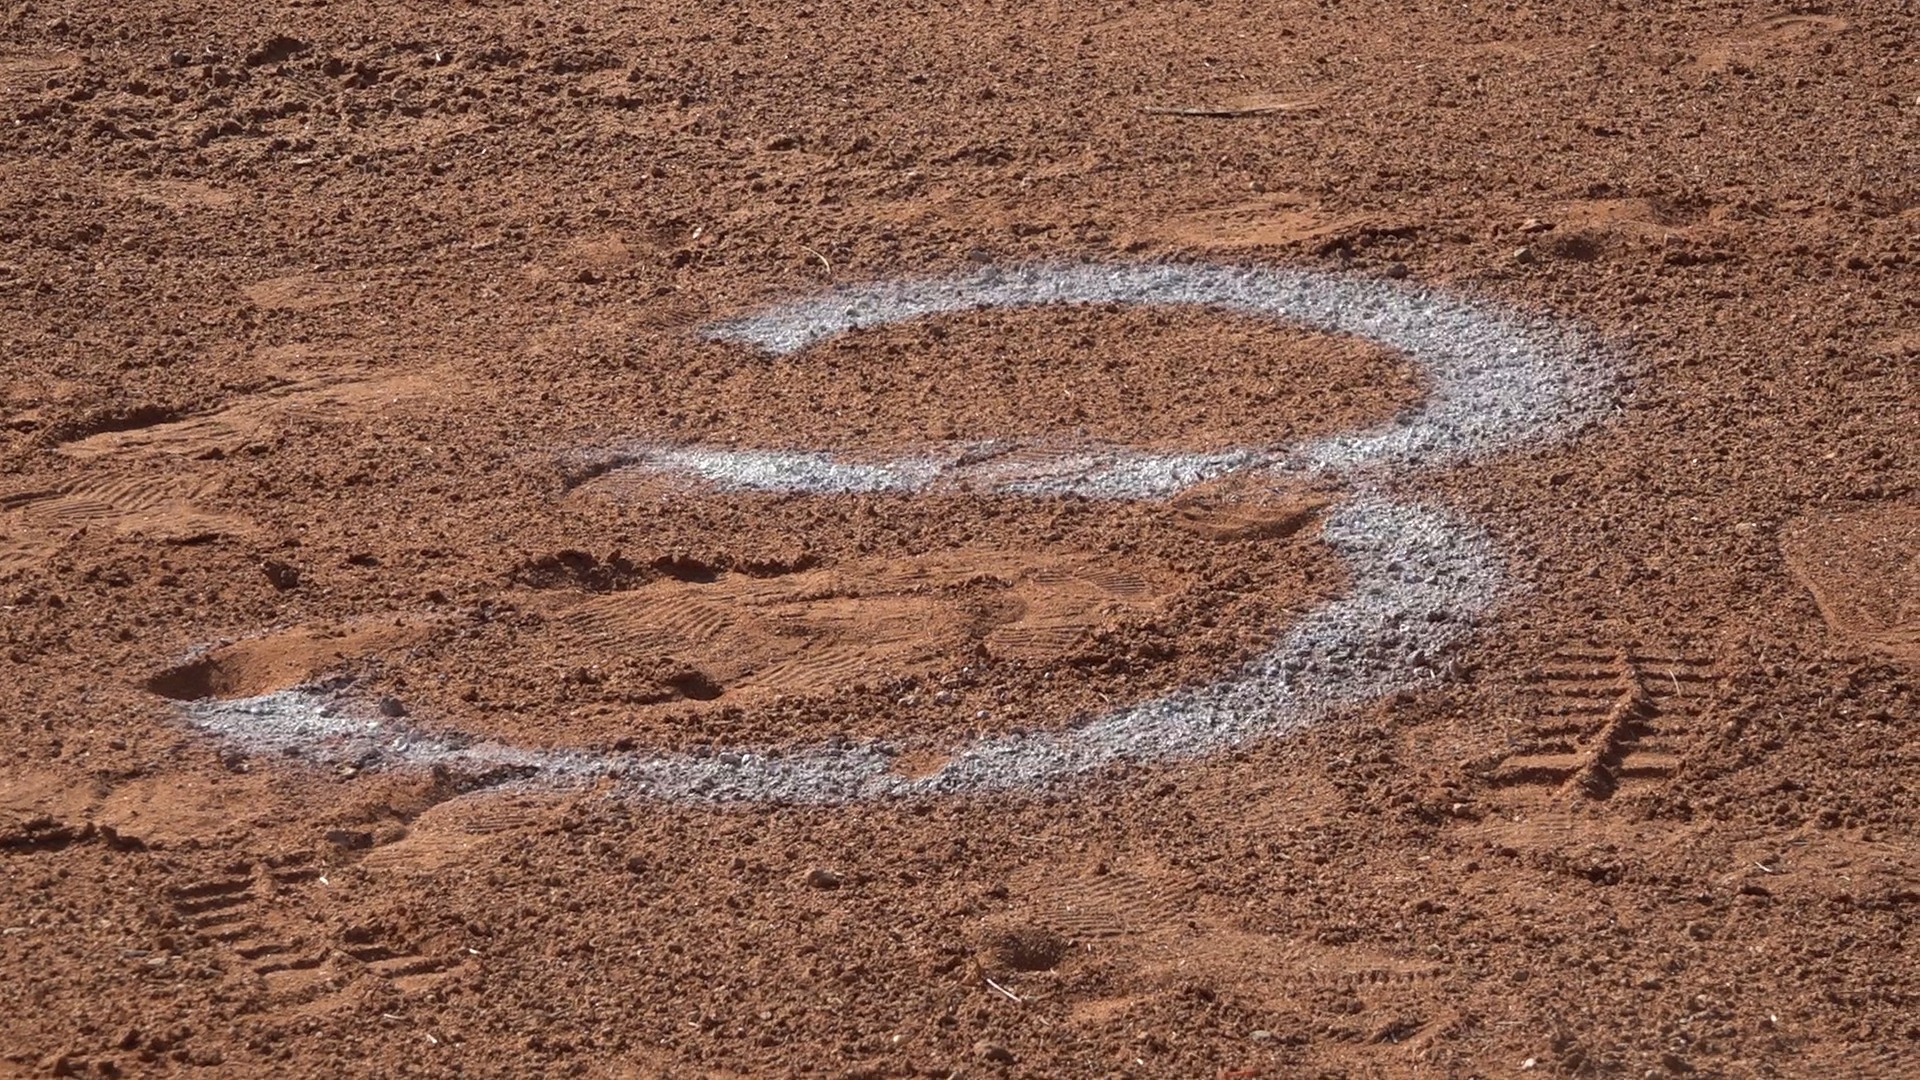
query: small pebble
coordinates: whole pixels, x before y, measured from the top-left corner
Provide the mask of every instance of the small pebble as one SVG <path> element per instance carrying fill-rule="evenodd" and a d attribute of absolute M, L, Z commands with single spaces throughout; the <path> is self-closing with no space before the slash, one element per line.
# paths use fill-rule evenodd
<path fill-rule="evenodd" d="M 842 878 L 837 874 L 824 868 L 814 868 L 807 873 L 805 880 L 807 885 L 814 888 L 826 890 L 837 889 L 842 885 Z"/>
<path fill-rule="evenodd" d="M 298 588 L 301 582 L 301 574 L 299 570 L 287 563 L 276 560 L 267 560 L 261 564 L 262 573 L 266 576 L 270 584 L 278 591 L 286 591 Z"/>

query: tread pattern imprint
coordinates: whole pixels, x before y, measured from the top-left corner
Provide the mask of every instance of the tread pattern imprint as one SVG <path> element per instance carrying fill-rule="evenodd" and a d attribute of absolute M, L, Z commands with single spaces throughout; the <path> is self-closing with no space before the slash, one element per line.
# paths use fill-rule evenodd
<path fill-rule="evenodd" d="M 1108 620 L 1152 610 L 1181 584 L 1169 574 L 1112 563 L 1096 556 L 1027 557 L 1003 552 L 970 552 L 905 560 L 868 562 L 765 579 L 727 573 L 710 582 L 658 581 L 638 589 L 596 597 L 562 612 L 553 622 L 557 650 L 587 664 L 641 656 L 669 657 L 698 669 L 711 696 L 827 693 L 860 680 L 919 671 L 978 647 L 1002 657 L 1036 659 L 1060 655 Z"/>
<path fill-rule="evenodd" d="M 1019 994 L 1049 995 L 1056 973 L 1088 966 L 1100 968 L 1105 996 L 1075 1001 L 1069 1011 L 1075 1023 L 1098 1026 L 1112 1021 L 1135 1005 L 1198 982 L 1275 1009 L 1288 1009 L 1303 996 L 1338 998 L 1363 996 L 1371 1003 L 1390 1006 L 1398 997 L 1426 994 L 1452 973 L 1444 964 L 1313 936 L 1264 932 L 1248 927 L 1240 914 L 1212 903 L 1193 875 L 1148 857 L 1063 866 L 1051 859 L 1031 863 L 1009 883 L 1010 910 L 987 921 L 977 940 L 976 959 L 981 974 Z"/>
<path fill-rule="evenodd" d="M 146 534 L 164 542 L 182 543 L 247 532 L 246 520 L 205 510 L 205 502 L 220 488 L 215 462 L 296 422 L 342 422 L 420 393 L 433 385 L 430 373 L 381 378 L 352 370 L 294 380 L 248 397 L 218 412 L 91 435 L 59 446 L 59 455 L 86 465 L 89 473 L 51 488 L 0 493 L 0 578 L 40 565 L 60 550 L 63 540 L 82 528 Z M 181 459 L 209 464 L 182 468 Z"/>
<path fill-rule="evenodd" d="M 79 531 L 100 529 L 120 533 L 141 533 L 169 543 L 184 543 L 246 531 L 244 521 L 205 510 L 198 503 L 218 489 L 218 481 L 209 476 L 137 473 L 77 479 L 49 489 L 0 494 L 0 576 L 38 565 L 59 550 L 63 539 Z"/>
<path fill-rule="evenodd" d="M 1550 801 L 1603 800 L 1650 790 L 1672 779 L 1682 770 L 1691 741 L 1719 692 L 1720 677 L 1712 660 L 1683 650 L 1633 649 L 1621 651 L 1566 649 L 1556 653 L 1530 677 L 1522 689 L 1523 718 L 1514 736 L 1514 750 L 1496 765 L 1487 779 L 1497 788 Z"/>
<path fill-rule="evenodd" d="M 435 985 L 466 960 L 464 951 L 437 950 L 374 926 L 329 927 L 313 909 L 318 893 L 335 885 L 327 880 L 328 869 L 312 852 L 299 852 L 232 866 L 225 873 L 171 887 L 166 897 L 177 925 L 202 944 L 226 950 L 234 967 L 258 980 L 271 1007 L 313 1012 L 352 1007 L 349 984 L 368 976 L 384 981 L 402 994 L 418 993 Z"/>

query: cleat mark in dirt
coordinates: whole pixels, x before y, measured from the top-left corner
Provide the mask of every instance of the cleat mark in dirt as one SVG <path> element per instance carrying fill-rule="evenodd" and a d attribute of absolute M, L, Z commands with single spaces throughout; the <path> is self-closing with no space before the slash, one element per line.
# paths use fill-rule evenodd
<path fill-rule="evenodd" d="M 1181 506 L 1176 509 L 1175 521 L 1180 528 L 1209 540 L 1220 542 L 1286 538 L 1308 527 L 1329 505 L 1324 501 L 1301 500 L 1284 502 L 1274 505 L 1218 505 L 1196 504 Z"/>
<path fill-rule="evenodd" d="M 86 459 L 133 451 L 142 451 L 194 458 L 212 458 L 237 452 L 250 441 L 264 434 L 264 426 L 254 417 L 228 415 L 236 410 L 226 410 L 220 413 L 142 427 L 97 434 L 62 445 L 58 451 L 65 456 Z"/>
<path fill-rule="evenodd" d="M 887 658 L 884 640 L 865 645 L 843 645 L 808 651 L 749 678 L 741 685 L 755 689 L 799 693 L 830 692 L 837 687 L 850 684 L 862 675 L 885 670 Z"/>
<path fill-rule="evenodd" d="M 83 61 L 83 53 L 72 51 L 28 50 L 0 49 L 0 86 L 42 84 L 49 78 L 79 67 Z"/>
<path fill-rule="evenodd" d="M 0 533 L 0 580 L 40 565 L 56 550 L 55 545 L 45 537 L 35 533 Z"/>
<path fill-rule="evenodd" d="M 1113 867 L 1102 864 L 1077 874 L 1059 875 L 1056 868 L 1032 875 L 1026 885 L 1033 921 L 1075 940 L 1129 937 L 1176 929 L 1185 925 L 1182 915 L 1193 883 L 1182 876 L 1169 872 Z"/>
<path fill-rule="evenodd" d="M 1782 547 L 1789 569 L 1811 593 L 1832 634 L 1844 642 L 1920 666 L 1920 507 L 1893 505 L 1838 515 L 1815 515 L 1791 523 L 1783 530 Z"/>
<path fill-rule="evenodd" d="M 1068 653 L 1086 636 L 1088 628 L 1083 624 L 1072 622 L 1055 625 L 1045 625 L 1033 620 L 1019 625 L 996 628 L 986 636 L 985 643 L 989 653 L 998 658 L 1009 659 L 1042 660 Z"/>
<path fill-rule="evenodd" d="M 0 574 L 37 566 L 60 549 L 60 537 L 84 529 L 103 529 L 118 533 L 142 533 L 168 543 L 192 543 L 216 537 L 244 534 L 250 526 L 240 519 L 207 511 L 197 503 L 217 490 L 217 480 L 203 476 L 156 476 L 142 474 L 77 479 L 51 489 L 20 492 L 0 496 Z"/>
<path fill-rule="evenodd" d="M 429 373 L 378 377 L 358 369 L 313 375 L 244 398 L 214 413 L 122 430 L 103 432 L 61 445 L 57 451 L 64 456 L 85 460 L 134 455 L 146 455 L 214 459 L 237 453 L 249 445 L 272 438 L 280 429 L 299 421 L 340 422 L 425 393 L 436 381 Z"/>
<path fill-rule="evenodd" d="M 341 991 L 360 972 L 382 979 L 404 994 L 427 989 L 463 961 L 458 954 L 439 955 L 421 951 L 415 944 L 366 926 L 350 927 L 336 934 L 326 931 L 324 921 L 306 910 L 306 901 L 325 874 L 310 852 L 300 852 L 234 868 L 226 875 L 170 889 L 169 902 L 182 927 L 197 940 L 228 953 L 237 967 L 261 979 L 271 1002 L 280 1007 L 301 1007 Z"/>
<path fill-rule="evenodd" d="M 403 838 L 368 852 L 358 865 L 374 873 L 403 876 L 436 874 L 446 869 L 475 862 L 481 850 L 505 835 L 538 829 L 545 821 L 549 804 L 522 796 L 462 797 L 433 806 L 414 819 Z"/>
<path fill-rule="evenodd" d="M 1069 978 L 1048 985 L 1048 993 L 1062 996 L 1074 1023 L 1100 1025 L 1138 1005 L 1200 982 L 1241 999 L 1275 1008 L 1293 1007 L 1304 993 L 1342 997 L 1360 994 L 1379 1006 L 1407 995 L 1429 993 L 1431 985 L 1450 976 L 1449 966 L 1352 944 L 1314 940 L 1248 928 L 1243 911 L 1224 911 L 1212 903 L 1193 875 L 1147 858 L 1096 864 L 1074 873 L 1048 861 L 1027 866 L 1009 884 L 1011 909 L 985 919 L 975 932 L 976 958 L 988 974 L 1024 993 L 1021 973 L 1062 968 Z M 1099 972 L 1099 997 L 1083 997 L 1068 987 L 1089 985 L 1074 977 L 1082 963 Z"/>
<path fill-rule="evenodd" d="M 290 275 L 261 281 L 243 288 L 242 293 L 255 305 L 266 310 L 313 311 L 348 303 L 356 298 L 357 292 L 352 288 L 317 275 Z"/>
<path fill-rule="evenodd" d="M 1094 564 L 1080 568 L 1074 575 L 1076 579 L 1119 598 L 1132 600 L 1151 596 L 1154 591 L 1152 584 L 1144 578 L 1128 570 L 1105 564 Z"/>
<path fill-rule="evenodd" d="M 691 588 L 657 587 L 650 591 L 616 593 L 590 602 L 564 616 L 561 622 L 568 630 L 590 641 L 621 649 L 660 651 L 704 648 L 734 624 L 732 612 L 697 598 Z"/>
<path fill-rule="evenodd" d="M 708 582 L 666 580 L 588 600 L 552 619 L 558 649 L 584 665 L 651 655 L 694 667 L 717 691 L 704 698 L 758 694 L 826 694 L 860 681 L 916 673 L 979 642 L 994 654 L 1038 660 L 1063 654 L 1092 629 L 1119 615 L 1150 611 L 1180 580 L 1157 570 L 1120 566 L 1095 556 L 1022 556 L 1011 552 L 987 551 L 958 556 L 949 553 L 916 559 L 864 562 L 767 578 L 728 573 Z"/>
<path fill-rule="evenodd" d="M 1849 29 L 1852 23 L 1841 17 L 1817 14 L 1789 13 L 1768 17 L 1740 27 L 1728 34 L 1701 42 L 1696 48 L 1692 69 L 1704 74 L 1714 74 L 1732 71 L 1771 49 L 1786 48 L 1816 41 Z"/>
<path fill-rule="evenodd" d="M 288 914 L 298 893 L 321 875 L 308 852 L 277 858 L 278 866 L 241 866 L 234 873 L 170 889 L 170 903 L 182 926 L 198 940 L 228 949 L 245 968 L 262 977 L 300 966 L 317 967 L 324 955 L 312 938 L 301 932 Z"/>
<path fill-rule="evenodd" d="M 0 500 L 1 504 L 21 515 L 24 521 L 52 529 L 70 529 L 99 525 L 128 529 L 197 517 L 214 520 L 193 507 L 191 500 L 209 495 L 216 486 L 208 477 L 165 479 L 136 475 L 75 480 L 49 492 L 29 493 Z"/>
<path fill-rule="evenodd" d="M 465 961 L 460 954 L 422 952 L 414 943 L 388 934 L 376 927 L 357 926 L 347 928 L 317 956 L 309 955 L 263 974 L 272 997 L 279 1006 L 304 1012 L 327 1011 L 347 1005 L 362 975 L 380 980 L 402 995 L 419 994 L 442 982 Z"/>
<path fill-rule="evenodd" d="M 1609 653 L 1573 648 L 1556 653 L 1531 676 L 1525 748 L 1503 759 L 1488 777 L 1496 787 L 1552 789 L 1560 796 L 1605 799 L 1670 779 L 1682 769 L 1692 734 L 1718 694 L 1719 676 L 1712 661 L 1685 653 L 1639 650 Z"/>

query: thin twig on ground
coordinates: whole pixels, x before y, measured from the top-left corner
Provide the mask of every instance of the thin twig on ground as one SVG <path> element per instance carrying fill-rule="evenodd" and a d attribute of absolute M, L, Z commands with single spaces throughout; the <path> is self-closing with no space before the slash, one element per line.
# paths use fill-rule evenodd
<path fill-rule="evenodd" d="M 1024 1003 L 1023 999 L 1014 993 L 983 974 L 982 977 L 987 986 L 1003 995 L 1015 1003 Z"/>

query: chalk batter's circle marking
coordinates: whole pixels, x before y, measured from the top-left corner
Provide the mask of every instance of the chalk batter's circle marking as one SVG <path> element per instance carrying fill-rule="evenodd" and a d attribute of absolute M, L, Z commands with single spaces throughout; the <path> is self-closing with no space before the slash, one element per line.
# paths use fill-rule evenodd
<path fill-rule="evenodd" d="M 1323 536 L 1350 564 L 1350 592 L 1308 614 L 1271 649 L 1221 680 L 1134 705 L 1067 729 L 981 738 L 959 747 L 939 771 L 911 778 L 892 770 L 896 749 L 884 741 L 838 742 L 789 753 L 742 749 L 704 755 L 543 750 L 427 735 L 390 720 L 341 715 L 319 694 L 298 690 L 186 707 L 194 725 L 244 745 L 324 761 L 367 761 L 523 775 L 525 784 L 566 787 L 610 778 L 634 796 L 679 800 L 832 803 L 878 798 L 1001 790 L 1063 780 L 1116 764 L 1186 760 L 1289 732 L 1335 712 L 1434 680 L 1436 659 L 1497 603 L 1504 580 L 1486 535 L 1448 511 L 1378 493 L 1415 470 L 1458 464 L 1516 445 L 1556 441 L 1599 416 L 1609 376 L 1600 350 L 1579 333 L 1416 287 L 1312 273 L 1197 265 L 1041 265 L 846 289 L 710 327 L 707 335 L 789 355 L 847 331 L 955 311 L 1059 304 L 1200 305 L 1358 336 L 1402 352 L 1429 377 L 1423 406 L 1379 429 L 1332 436 L 1285 449 L 1247 448 L 1205 453 L 1158 453 L 1096 445 L 1050 456 L 1044 466 L 1009 464 L 1002 445 L 949 445 L 879 463 L 846 460 L 827 452 L 643 446 L 622 448 L 616 463 L 698 480 L 718 489 L 834 494 L 862 491 L 925 491 L 958 481 L 1017 494 L 1161 500 L 1202 481 L 1235 472 L 1348 477 L 1364 492 L 1329 515 Z"/>

